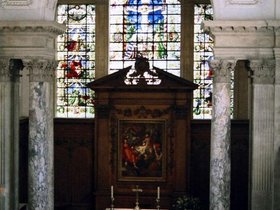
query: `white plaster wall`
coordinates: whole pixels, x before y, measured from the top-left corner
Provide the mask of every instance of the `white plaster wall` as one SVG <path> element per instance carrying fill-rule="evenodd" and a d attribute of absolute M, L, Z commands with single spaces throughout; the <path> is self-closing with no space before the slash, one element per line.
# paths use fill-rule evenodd
<path fill-rule="evenodd" d="M 55 20 L 55 16 L 57 0 L 0 0 L 0 20 Z"/>
<path fill-rule="evenodd" d="M 276 16 L 276 19 L 280 19 L 280 0 L 275 0 Z"/>
<path fill-rule="evenodd" d="M 280 0 L 211 0 L 212 5 L 214 10 L 214 19 L 217 20 L 251 20 L 258 19 L 258 20 L 275 19 L 280 18 Z"/>

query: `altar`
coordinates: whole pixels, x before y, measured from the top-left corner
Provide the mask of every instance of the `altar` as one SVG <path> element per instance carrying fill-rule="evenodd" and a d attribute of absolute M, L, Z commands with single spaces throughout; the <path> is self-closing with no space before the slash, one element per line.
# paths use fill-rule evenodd
<path fill-rule="evenodd" d="M 137 57 L 134 67 L 130 66 L 117 72 L 98 79 L 88 84 L 88 87 L 95 91 L 95 138 L 96 142 L 95 149 L 96 188 L 95 199 L 95 209 L 108 209 L 110 202 L 110 187 L 114 186 L 114 210 L 126 210 L 121 206 L 135 206 L 135 194 L 133 190 L 137 184 L 143 190 L 140 194 L 140 205 L 143 209 L 152 209 L 157 208 L 156 203 L 157 187 L 160 187 L 160 207 L 164 209 L 170 209 L 177 196 L 188 193 L 190 189 L 189 179 L 190 167 L 190 122 L 192 114 L 192 91 L 198 87 L 194 83 L 150 65 L 148 59 L 141 57 Z"/>
<path fill-rule="evenodd" d="M 136 210 L 133 208 L 113 208 L 115 209 L 109 208 L 104 209 L 107 210 Z M 158 210 L 156 209 L 139 209 L 142 210 Z M 159 209 L 162 210 L 169 210 L 167 209 Z"/>

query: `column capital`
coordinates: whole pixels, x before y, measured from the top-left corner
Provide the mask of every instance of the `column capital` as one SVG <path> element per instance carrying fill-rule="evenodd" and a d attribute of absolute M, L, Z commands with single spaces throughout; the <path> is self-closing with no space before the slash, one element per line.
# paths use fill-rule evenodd
<path fill-rule="evenodd" d="M 252 79 L 253 77 L 253 83 L 256 84 L 273 84 L 275 81 L 275 65 L 276 63 L 274 59 L 267 59 L 265 60 L 250 60 L 250 67 L 253 72 Z"/>
<path fill-rule="evenodd" d="M 57 66 L 57 61 L 50 59 L 41 58 L 37 57 L 39 58 L 24 58 L 23 61 L 25 67 L 29 70 L 30 78 L 30 82 L 42 82 L 40 81 L 52 82 L 54 77 L 54 73 Z"/>
<path fill-rule="evenodd" d="M 12 79 L 12 81 L 17 82 L 19 82 L 19 79 L 21 75 L 20 75 L 19 71 L 23 70 L 24 66 L 22 60 L 20 59 L 11 58 L 9 61 L 9 67 Z"/>
<path fill-rule="evenodd" d="M 11 75 L 9 67 L 9 59 L 5 58 L 0 58 L 0 82 L 6 82 L 11 81 Z"/>
<path fill-rule="evenodd" d="M 231 81 L 231 71 L 234 70 L 235 64 L 236 66 L 236 61 L 234 60 L 226 60 L 219 59 L 210 61 L 210 65 L 212 69 L 213 67 L 214 73 L 214 82 L 219 83 L 230 83 Z"/>
<path fill-rule="evenodd" d="M 8 57 L 3 57 L 1 58 L 0 59 L 0 81 L 2 82 L 15 81 L 19 81 L 19 77 L 20 77 L 19 71 L 23 69 L 24 66 L 23 65 L 21 59 L 16 59 Z"/>

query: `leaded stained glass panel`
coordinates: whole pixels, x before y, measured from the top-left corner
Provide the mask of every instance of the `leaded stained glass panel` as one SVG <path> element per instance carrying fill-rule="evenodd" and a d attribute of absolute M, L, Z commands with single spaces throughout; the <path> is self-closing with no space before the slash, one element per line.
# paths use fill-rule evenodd
<path fill-rule="evenodd" d="M 206 33 L 201 29 L 201 23 L 205 20 L 212 20 L 213 11 L 211 4 L 196 4 L 194 8 L 194 69 L 194 82 L 200 86 L 194 92 L 193 117 L 195 119 L 210 119 L 212 116 L 211 111 L 212 113 L 212 81 L 213 71 L 210 66 L 209 63 L 210 60 L 213 59 L 213 39 Z"/>
<path fill-rule="evenodd" d="M 65 33 L 57 37 L 57 58 L 59 63 L 58 65 L 56 74 L 57 78 L 56 88 L 57 92 L 57 109 L 56 116 L 59 117 L 87 118 L 94 117 L 94 92 L 88 88 L 86 88 L 86 84 L 93 80 L 95 76 L 95 5 L 59 5 L 57 11 L 57 22 L 66 24 L 67 28 Z"/>
<path fill-rule="evenodd" d="M 149 59 L 151 65 L 168 71 L 180 77 L 180 44 L 181 6 L 179 0 L 111 0 L 110 5 L 110 70 L 109 74 L 129 66 L 133 66 L 137 55 L 141 55 L 144 57 Z"/>
<path fill-rule="evenodd" d="M 210 66 L 210 61 L 214 58 L 213 51 L 214 41 L 209 35 L 201 29 L 201 25 L 203 21 L 212 20 L 213 18 L 213 10 L 211 4 L 195 4 L 194 11 L 194 74 L 194 82 L 200 86 L 194 91 L 193 114 L 193 119 L 212 119 L 212 85 L 214 73 Z M 231 85 L 231 100 L 230 104 L 231 110 L 231 117 L 233 117 L 233 111 L 234 103 L 233 98 L 234 88 L 234 84 L 233 80 L 234 76 L 234 72 L 232 70 L 231 75 L 232 80 Z"/>

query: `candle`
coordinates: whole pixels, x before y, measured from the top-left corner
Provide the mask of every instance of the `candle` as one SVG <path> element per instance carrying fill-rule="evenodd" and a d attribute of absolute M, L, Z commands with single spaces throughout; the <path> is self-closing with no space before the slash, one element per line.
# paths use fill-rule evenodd
<path fill-rule="evenodd" d="M 157 199 L 160 199 L 160 187 L 158 185 L 157 190 Z"/>
<path fill-rule="evenodd" d="M 111 188 L 111 198 L 114 198 L 113 187 L 112 185 Z"/>

